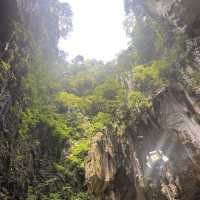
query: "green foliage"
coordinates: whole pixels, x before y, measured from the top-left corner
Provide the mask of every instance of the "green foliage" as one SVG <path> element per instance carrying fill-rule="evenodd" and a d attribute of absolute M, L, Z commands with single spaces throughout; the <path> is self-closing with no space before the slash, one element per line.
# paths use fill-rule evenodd
<path fill-rule="evenodd" d="M 1 58 L 0 61 L 0 83 L 1 87 L 3 87 L 5 83 L 6 80 L 7 82 L 6 77 L 10 72 L 9 71 L 11 66 L 9 65 L 11 64 L 4 62 Z M 14 77 L 15 76 L 11 77 L 14 78 Z"/>
<path fill-rule="evenodd" d="M 67 139 L 73 129 L 72 128 L 67 126 L 65 119 L 60 115 L 53 112 L 48 113 L 46 112 L 41 112 L 41 111 L 36 109 L 34 110 L 26 109 L 25 111 L 21 113 L 21 122 L 19 130 L 19 133 L 23 136 L 27 136 L 27 134 L 31 132 L 39 123 L 43 123 L 45 125 L 53 131 L 54 135 L 61 139 Z"/>
<path fill-rule="evenodd" d="M 32 187 L 29 187 L 28 190 L 28 195 L 27 200 L 37 200 L 37 196 L 35 195 Z"/>
<path fill-rule="evenodd" d="M 200 86 L 200 73 L 198 72 L 194 72 L 194 74 L 193 72 L 191 76 L 192 78 L 192 84 L 193 88 L 198 87 Z"/>
<path fill-rule="evenodd" d="M 110 101 L 120 100 L 122 96 L 122 88 L 120 84 L 114 79 L 110 78 L 111 79 L 106 80 L 104 83 L 97 87 L 95 89 L 94 93 L 97 98 L 104 99 Z"/>
<path fill-rule="evenodd" d="M 108 113 L 99 112 L 96 117 L 93 118 L 92 123 L 96 130 L 98 129 L 102 129 L 108 125 L 110 122 L 111 124 L 111 121 L 112 119 L 110 114 Z"/>
<path fill-rule="evenodd" d="M 122 87 L 115 79 L 111 78 L 109 79 L 108 79 L 100 85 L 95 88 L 93 93 L 91 97 L 91 107 L 92 107 L 95 114 L 96 114 L 99 112 L 113 113 L 118 107 L 122 103 L 123 99 L 123 89 Z"/>
<path fill-rule="evenodd" d="M 135 66 L 133 69 L 133 77 L 137 88 L 141 91 L 147 94 L 152 94 L 152 92 L 154 92 L 158 89 L 165 85 L 167 82 L 168 81 L 161 77 L 161 73 L 168 67 L 168 63 L 164 60 L 156 60 L 158 61 L 154 61 L 150 66 L 143 65 Z"/>
<path fill-rule="evenodd" d="M 93 73 L 87 71 L 85 72 L 81 72 L 71 78 L 70 83 L 70 87 L 72 87 L 76 93 L 82 96 L 82 95 L 86 95 L 87 94 L 94 88 L 95 84 L 95 77 Z"/>
<path fill-rule="evenodd" d="M 77 107 L 79 106 L 81 102 L 81 98 L 73 94 L 72 94 L 65 92 L 62 92 L 58 93 L 56 100 L 60 103 L 64 104 L 64 106 L 69 107 Z"/>
<path fill-rule="evenodd" d="M 152 18 L 148 18 L 146 22 L 148 26 L 152 29 L 154 33 L 154 38 L 153 36 L 154 42 L 155 51 L 157 52 L 162 51 L 159 53 L 163 53 L 164 48 L 165 50 L 165 44 L 166 34 L 165 30 L 166 31 L 162 25 L 160 21 L 153 20 Z"/>
<path fill-rule="evenodd" d="M 132 27 L 132 32 L 130 33 L 129 34 L 132 40 L 132 45 L 134 50 L 132 53 L 133 56 L 135 61 L 137 61 L 137 64 L 146 63 L 155 59 L 162 55 L 163 51 L 164 52 L 165 48 L 164 43 L 165 45 L 165 32 L 158 22 L 149 17 L 145 20 L 139 19 L 135 21 L 135 24 L 133 29 Z M 129 23 L 125 25 L 129 26 Z M 126 28 L 129 29 L 131 28 Z"/>
<path fill-rule="evenodd" d="M 63 199 L 60 193 L 51 193 L 48 195 L 44 195 L 42 196 L 42 200 L 62 200 Z"/>
<path fill-rule="evenodd" d="M 74 143 L 70 149 L 69 151 L 70 153 L 68 157 L 69 161 L 70 160 L 78 166 L 78 167 L 83 168 L 84 166 L 84 159 L 87 154 L 87 153 L 89 149 L 90 142 L 89 138 L 84 138 L 80 140 L 75 142 Z"/>
<path fill-rule="evenodd" d="M 68 92 L 73 93 L 79 96 L 81 96 L 90 95 L 93 91 L 95 87 L 96 87 L 103 82 L 110 76 L 108 75 L 112 75 L 113 70 L 112 69 L 113 66 L 108 64 L 103 65 L 103 62 L 95 60 L 85 60 L 80 63 L 76 63 L 68 65 L 68 66 L 65 73 L 64 77 L 66 77 L 65 82 L 66 80 L 66 87 Z"/>
<path fill-rule="evenodd" d="M 82 136 L 77 142 L 77 138 L 71 142 L 71 147 L 69 150 L 69 154 L 68 159 L 70 160 L 79 167 L 82 168 L 84 167 L 84 162 L 85 156 L 86 156 L 89 149 L 91 137 L 98 131 L 102 130 L 103 129 L 111 122 L 111 118 L 110 114 L 106 113 L 102 113 L 100 112 L 91 120 L 87 119 L 89 118 L 82 117 L 79 122 L 79 130 L 81 130 L 83 131 L 85 136 L 84 137 Z"/>
<path fill-rule="evenodd" d="M 140 92 L 138 91 L 131 91 L 130 93 L 129 91 L 128 98 L 128 107 L 139 113 L 141 110 L 141 109 L 150 107 L 151 105 L 150 101 Z"/>
<path fill-rule="evenodd" d="M 88 194 L 86 193 L 79 193 L 75 195 L 70 198 L 70 200 L 89 200 Z"/>
<path fill-rule="evenodd" d="M 71 93 L 65 92 L 59 92 L 56 96 L 56 101 L 64 106 L 64 107 L 69 108 L 77 108 L 84 109 L 84 108 L 86 109 L 89 103 L 90 103 L 88 99 L 86 98 L 82 98 Z"/>
<path fill-rule="evenodd" d="M 38 121 L 38 117 L 37 114 L 38 114 L 37 112 L 33 112 L 29 109 L 25 109 L 27 110 L 21 113 L 21 124 L 19 128 L 19 131 L 20 135 L 25 136 L 27 135 L 30 130 L 31 129 L 35 127 Z"/>
<path fill-rule="evenodd" d="M 62 165 L 57 163 L 53 163 L 53 165 L 56 171 L 62 174 L 68 173 L 66 171 L 66 168 Z"/>
<path fill-rule="evenodd" d="M 11 67 L 10 64 L 9 64 L 5 62 L 1 59 L 0 60 L 0 70 L 3 71 L 8 71 L 10 68 Z"/>
<path fill-rule="evenodd" d="M 55 200 L 62 200 L 62 198 L 60 194 L 58 193 L 52 193 L 50 194 L 48 199 Z"/>
<path fill-rule="evenodd" d="M 65 119 L 61 116 L 56 114 L 52 115 L 42 115 L 40 121 L 41 122 L 42 122 L 48 127 L 52 130 L 55 135 L 56 136 L 63 140 L 68 138 L 68 137 L 73 130 L 72 128 L 67 126 Z"/>

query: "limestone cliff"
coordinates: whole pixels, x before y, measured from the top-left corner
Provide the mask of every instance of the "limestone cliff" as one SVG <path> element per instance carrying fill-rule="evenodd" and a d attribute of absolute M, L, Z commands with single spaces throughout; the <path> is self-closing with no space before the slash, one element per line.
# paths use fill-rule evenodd
<path fill-rule="evenodd" d="M 24 109 L 32 104 L 30 88 L 27 92 L 22 82 L 26 79 L 30 69 L 36 59 L 36 52 L 38 49 L 32 45 L 37 43 L 37 47 L 41 46 L 41 50 L 45 49 L 44 54 L 51 53 L 46 46 L 48 46 L 56 57 L 57 41 L 60 36 L 51 32 L 51 43 L 49 43 L 47 35 L 48 31 L 45 32 L 45 37 L 42 37 L 45 26 L 47 27 L 47 20 L 49 16 L 45 15 L 41 16 L 45 8 L 48 9 L 49 1 L 0 0 L 0 5 L 0 150 L 0 199 L 7 199 L 12 200 L 21 199 L 23 200 L 28 198 L 29 193 L 33 192 L 30 188 L 40 188 L 41 193 L 48 193 L 47 185 L 43 184 L 46 178 L 52 178 L 53 181 L 48 184 L 54 191 L 58 191 L 57 187 L 61 188 L 63 181 L 63 177 L 59 177 L 55 171 L 54 162 L 61 160 L 62 155 L 62 151 L 65 147 L 65 143 L 58 140 L 47 127 L 40 123 L 28 137 L 23 137 L 19 130 L 21 123 L 20 115 Z M 58 24 L 52 20 L 53 24 L 48 26 L 54 26 L 56 32 L 58 29 Z M 37 197 L 41 199 L 41 194 L 37 194 Z M 42 29 L 39 25 L 43 27 Z M 49 135 L 45 133 L 50 133 Z"/>
<path fill-rule="evenodd" d="M 124 199 L 128 200 L 135 199 L 182 199 L 186 200 L 199 199 L 199 179 L 200 175 L 199 166 L 199 140 L 200 126 L 194 118 L 198 114 L 194 107 L 195 103 L 183 90 L 175 88 L 167 88 L 158 95 L 154 100 L 154 104 L 152 109 L 143 113 L 135 120 L 131 120 L 131 112 L 126 117 L 126 127 L 121 135 L 117 129 L 115 133 L 99 134 L 94 138 L 86 167 L 86 176 L 89 190 L 97 199 L 98 195 L 100 199 Z M 154 150 L 162 150 L 169 159 L 169 163 L 166 165 L 165 174 L 160 174 L 157 168 L 148 169 L 146 157 Z"/>
<path fill-rule="evenodd" d="M 191 33 L 194 38 L 194 36 L 199 34 L 199 19 L 200 13 L 199 9 L 200 3 L 198 0 L 189 0 L 191 1 L 185 0 L 145 0 L 143 5 L 145 5 L 146 9 L 148 9 L 151 14 L 154 15 L 162 17 L 168 20 L 176 26 L 180 31 L 189 33 L 190 35 Z M 140 3 L 139 2 L 140 6 L 142 1 L 139 1 Z"/>
<path fill-rule="evenodd" d="M 185 200 L 195 200 L 200 199 L 200 165 L 199 161 L 200 151 L 200 131 L 199 116 L 200 112 L 199 102 L 198 87 L 189 92 L 186 87 L 178 83 L 173 84 L 159 92 L 152 100 L 153 104 L 152 108 L 145 111 L 135 118 L 131 110 L 124 112 L 117 127 L 110 127 L 103 133 L 98 133 L 92 142 L 91 147 L 86 163 L 86 179 L 89 191 L 91 194 L 91 199 L 108 200 L 156 200 L 163 200 L 167 199 L 172 200 L 178 199 Z M 161 0 L 155 1 L 148 0 L 144 1 L 135 1 L 135 5 L 140 6 L 151 14 L 154 18 L 161 18 L 174 25 L 174 31 L 180 31 L 188 36 L 185 41 L 186 51 L 191 62 L 182 66 L 188 73 L 192 72 L 199 71 L 199 41 L 198 37 L 200 34 L 199 27 L 199 1 L 195 0 L 187 1 L 166 0 L 168 1 Z M 158 165 L 149 166 L 148 160 L 151 155 L 160 152 L 165 157 L 164 161 Z M 190 81 L 185 72 L 187 85 Z"/>

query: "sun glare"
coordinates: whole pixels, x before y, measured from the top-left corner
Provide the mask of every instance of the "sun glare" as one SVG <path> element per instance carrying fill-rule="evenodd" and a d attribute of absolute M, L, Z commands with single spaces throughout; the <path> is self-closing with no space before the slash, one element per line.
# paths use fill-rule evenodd
<path fill-rule="evenodd" d="M 65 51 L 69 54 L 69 58 L 72 58 L 79 54 L 84 56 L 87 59 L 93 59 L 93 58 L 101 60 L 106 61 L 112 60 L 118 52 L 126 48 L 127 44 L 126 34 L 123 28 L 123 21 L 124 17 L 123 6 L 123 0 L 63 0 L 60 2 L 68 2 L 71 6 L 73 13 L 73 30 L 67 40 L 61 39 L 59 43 L 59 48 Z"/>

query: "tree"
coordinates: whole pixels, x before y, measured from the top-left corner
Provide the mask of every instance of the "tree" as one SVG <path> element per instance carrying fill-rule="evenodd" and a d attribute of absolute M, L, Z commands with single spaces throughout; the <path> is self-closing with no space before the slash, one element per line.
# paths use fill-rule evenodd
<path fill-rule="evenodd" d="M 41 48 L 43 53 L 50 58 L 56 54 L 58 53 L 57 44 L 60 37 L 67 37 L 68 33 L 72 30 L 72 12 L 70 6 L 66 3 L 62 3 L 57 0 L 37 0 L 37 2 L 35 2 L 35 13 L 33 16 L 25 18 L 27 28 L 31 32 L 34 39 Z"/>
<path fill-rule="evenodd" d="M 167 84 L 167 80 L 163 77 L 160 74 L 168 68 L 168 63 L 164 60 L 158 60 L 153 62 L 152 61 L 151 65 L 140 65 L 133 67 L 133 72 L 132 70 L 133 76 L 133 78 L 135 83 L 135 87 L 147 95 L 151 95 L 155 92 L 160 88 L 161 88 Z"/>
<path fill-rule="evenodd" d="M 75 64 L 82 64 L 84 61 L 84 57 L 82 55 L 78 55 L 71 61 Z"/>

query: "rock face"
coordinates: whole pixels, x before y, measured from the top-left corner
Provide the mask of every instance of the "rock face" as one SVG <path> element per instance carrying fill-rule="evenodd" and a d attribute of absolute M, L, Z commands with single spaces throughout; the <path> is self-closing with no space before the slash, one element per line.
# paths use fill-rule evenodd
<path fill-rule="evenodd" d="M 200 169 L 199 157 L 200 155 L 200 126 L 194 119 L 196 112 L 193 106 L 194 102 L 182 89 L 172 88 L 167 88 L 158 95 L 154 100 L 154 105 L 152 110 L 146 112 L 135 121 L 131 121 L 131 115 L 126 117 L 126 127 L 121 135 L 119 129 L 112 133 L 108 129 L 108 134 L 98 133 L 94 138 L 90 152 L 86 163 L 86 177 L 90 193 L 93 195 L 93 199 L 123 200 L 164 199 L 177 199 L 190 200 L 199 199 Z M 170 160 L 163 165 L 162 170 L 155 167 L 147 168 L 147 157 L 149 153 L 156 150 L 162 150 Z"/>
<path fill-rule="evenodd" d="M 108 128 L 107 132 L 103 133 L 98 133 L 92 142 L 91 148 L 86 163 L 86 179 L 89 191 L 91 194 L 91 199 L 106 200 L 171 200 L 179 199 L 182 200 L 195 200 L 200 199 L 200 127 L 199 120 L 200 112 L 198 90 L 195 95 L 190 94 L 181 86 L 176 85 L 168 87 L 159 93 L 153 100 L 153 104 L 152 108 L 142 113 L 135 119 L 131 112 L 124 114 L 117 128 Z M 199 71 L 199 49 L 200 45 L 198 37 L 200 36 L 200 26 L 199 21 L 200 17 L 200 2 L 197 0 L 146 0 L 136 2 L 146 8 L 152 16 L 161 17 L 175 25 L 175 29 L 186 33 L 189 39 L 186 45 L 191 59 L 190 67 L 194 70 Z M 147 165 L 152 154 L 162 155 L 159 152 L 163 154 L 167 160 L 161 160 L 149 167 Z"/>
<path fill-rule="evenodd" d="M 199 25 L 200 21 L 199 20 L 200 12 L 199 8 L 200 6 L 200 2 L 197 0 L 189 0 L 191 1 L 185 0 L 145 0 L 145 3 L 148 8 L 152 14 L 157 15 L 169 20 L 170 21 L 177 27 L 182 31 L 186 32 L 185 31 L 194 36 L 199 34 Z"/>
<path fill-rule="evenodd" d="M 30 102 L 30 101 L 24 101 L 24 96 L 28 97 L 23 88 L 22 81 L 26 76 L 29 65 L 33 55 L 32 47 L 30 45 L 30 38 L 27 32 L 34 28 L 38 32 L 42 30 L 39 27 L 35 28 L 36 25 L 30 19 L 37 20 L 38 25 L 41 22 L 37 12 L 40 7 L 38 9 L 38 2 L 42 2 L 45 3 L 45 1 L 33 0 L 29 1 L 25 0 L 1 0 L 0 3 L 0 83 L 0 165 L 0 200 L 23 200 L 28 198 L 28 194 L 31 190 L 31 188 L 35 188 L 41 191 L 41 193 L 48 193 L 50 188 L 51 192 L 58 191 L 61 186 L 63 181 L 63 177 L 56 173 L 53 163 L 62 160 L 62 152 L 65 147 L 64 142 L 59 141 L 44 124 L 39 124 L 30 135 L 30 138 L 23 138 L 19 132 L 20 119 L 19 115 Z M 52 178 L 53 182 L 49 183 L 49 186 L 44 184 L 47 178 Z M 22 27 L 27 29 L 25 31 Z M 37 197 L 41 199 L 43 197 Z"/>
<path fill-rule="evenodd" d="M 135 133 L 143 136 L 143 140 L 139 146 L 137 142 L 135 144 L 136 148 L 136 152 L 139 157 L 140 162 L 144 171 L 144 178 L 148 177 L 150 173 L 150 180 L 162 179 L 163 175 L 167 180 L 163 183 L 167 184 L 169 190 L 170 190 L 169 186 L 173 184 L 179 193 L 177 196 L 178 199 L 198 199 L 199 167 L 198 159 L 199 155 L 199 138 L 200 128 L 199 124 L 195 121 L 194 117 L 196 113 L 191 100 L 184 91 L 171 88 L 168 89 L 159 94 L 154 101 L 154 111 L 149 116 L 145 114 L 145 118 L 138 121 L 136 131 Z M 162 150 L 169 159 L 169 169 L 164 169 L 170 172 L 165 172 L 162 175 L 154 174 L 154 167 L 149 173 L 147 167 L 145 170 L 145 160 L 147 153 L 155 150 Z M 163 180 L 155 184 L 162 184 L 160 188 L 162 189 Z M 172 176 L 170 181 L 168 176 Z M 155 188 L 159 188 L 159 185 Z M 159 200 L 159 194 L 157 198 Z"/>
<path fill-rule="evenodd" d="M 98 133 L 94 138 L 92 143 L 92 147 L 86 162 L 86 179 L 88 184 L 88 188 L 91 194 L 93 194 L 92 199 L 110 199 L 114 200 L 127 199 L 135 199 L 136 195 L 135 181 L 134 176 L 134 166 L 129 164 L 131 160 L 134 164 L 133 157 L 133 152 L 130 147 L 122 137 L 110 134 L 105 135 L 102 133 Z"/>

